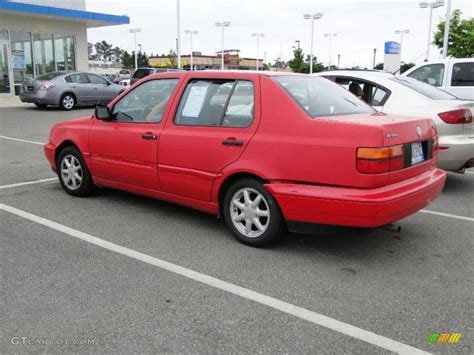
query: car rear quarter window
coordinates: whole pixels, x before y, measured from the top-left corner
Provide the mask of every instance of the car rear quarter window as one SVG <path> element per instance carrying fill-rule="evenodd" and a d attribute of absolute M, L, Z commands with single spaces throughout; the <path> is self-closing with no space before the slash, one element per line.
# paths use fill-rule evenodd
<path fill-rule="evenodd" d="M 457 63 L 453 65 L 452 75 L 451 86 L 474 86 L 474 62 L 469 62 L 467 63 Z"/>
<path fill-rule="evenodd" d="M 373 113 L 374 111 L 370 106 L 343 88 L 329 80 L 321 77 L 301 76 L 282 76 L 273 78 L 294 101 L 311 117 L 321 117 L 365 113 Z"/>
<path fill-rule="evenodd" d="M 187 86 L 181 99 L 175 119 L 175 123 L 179 125 L 200 126 L 217 126 L 241 128 L 250 126 L 253 121 L 254 105 L 254 89 L 253 82 L 244 80 L 223 80 L 192 80 Z"/>
<path fill-rule="evenodd" d="M 431 85 L 436 86 L 442 86 L 445 68 L 444 64 L 432 64 L 430 65 L 426 65 L 419 68 L 407 75 L 412 78 L 413 78 Z"/>
<path fill-rule="evenodd" d="M 443 100 L 456 99 L 456 97 L 448 93 L 437 88 L 419 81 L 410 77 L 394 77 L 389 79 L 409 88 L 414 90 L 419 93 L 431 99 L 436 100 Z"/>

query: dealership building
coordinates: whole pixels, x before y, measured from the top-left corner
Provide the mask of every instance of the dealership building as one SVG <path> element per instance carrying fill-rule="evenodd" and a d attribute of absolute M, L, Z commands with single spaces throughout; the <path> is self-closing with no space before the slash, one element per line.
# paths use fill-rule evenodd
<path fill-rule="evenodd" d="M 24 80 L 53 71 L 62 70 L 88 70 L 88 53 L 87 28 L 116 25 L 129 24 L 129 17 L 85 11 L 85 0 L 0 0 L 0 96 L 8 96 L 18 93 L 20 85 Z"/>

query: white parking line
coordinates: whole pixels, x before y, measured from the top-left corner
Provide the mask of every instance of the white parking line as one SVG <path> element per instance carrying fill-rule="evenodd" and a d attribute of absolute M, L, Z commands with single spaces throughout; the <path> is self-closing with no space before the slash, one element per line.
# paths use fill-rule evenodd
<path fill-rule="evenodd" d="M 4 189 L 11 188 L 28 185 L 36 184 L 46 182 L 56 181 L 59 179 L 56 177 L 52 178 L 49 178 L 32 181 L 23 182 L 0 186 L 0 189 Z"/>
<path fill-rule="evenodd" d="M 6 139 L 7 140 L 16 141 L 20 142 L 33 144 L 40 145 L 44 145 L 45 143 L 33 141 L 26 140 L 10 137 L 0 135 L 0 138 Z"/>
<path fill-rule="evenodd" d="M 474 218 L 470 217 L 463 216 L 446 213 L 439 212 L 428 210 L 421 210 L 418 212 L 435 215 L 462 220 L 471 221 L 469 222 L 474 222 Z"/>
<path fill-rule="evenodd" d="M 396 341 L 357 327 L 292 304 L 210 276 L 195 271 L 148 255 L 107 241 L 58 223 L 10 206 L 0 203 L 0 209 L 23 218 L 100 247 L 146 263 L 210 286 L 269 307 L 346 335 L 366 342 L 384 349 L 403 354 L 429 354 L 422 350 Z"/>

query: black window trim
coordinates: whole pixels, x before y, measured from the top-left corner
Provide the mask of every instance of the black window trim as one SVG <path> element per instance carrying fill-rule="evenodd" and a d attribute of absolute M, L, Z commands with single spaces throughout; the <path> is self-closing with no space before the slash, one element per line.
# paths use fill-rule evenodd
<path fill-rule="evenodd" d="M 176 106 L 176 109 L 174 113 L 173 124 L 176 126 L 184 127 L 213 128 L 236 129 L 246 129 L 250 127 L 254 124 L 255 120 L 255 108 L 252 114 L 252 119 L 249 125 L 245 127 L 224 126 L 223 124 L 229 103 L 233 93 L 238 81 L 247 81 L 252 83 L 253 90 L 254 108 L 256 103 L 255 82 L 253 79 L 247 78 L 244 79 L 240 78 L 227 78 L 223 77 L 219 78 L 206 78 L 192 77 L 187 80 L 185 84 L 180 98 Z M 187 99 L 189 93 L 186 93 L 186 90 L 189 84 L 194 81 L 217 81 L 229 82 L 233 81 L 234 83 L 225 104 L 224 108 L 223 113 L 220 120 L 220 124 L 215 126 L 205 125 L 197 125 L 181 124 L 176 122 L 178 115 L 179 108 L 182 101 Z"/>
<path fill-rule="evenodd" d="M 112 118 L 110 121 L 111 122 L 125 123 L 132 124 L 153 124 L 158 125 L 163 123 L 164 124 L 166 113 L 169 104 L 172 100 L 173 95 L 175 94 L 175 89 L 176 91 L 179 86 L 180 77 L 167 77 L 165 78 L 152 78 L 145 81 L 136 86 L 125 95 L 111 107 L 110 108 L 110 114 Z M 159 122 L 144 122 L 124 121 L 120 121 L 116 120 L 113 116 L 113 112 L 116 105 L 128 95 L 132 93 L 135 90 L 142 85 L 151 81 L 165 80 L 169 80 L 170 79 L 174 79 L 178 80 L 175 87 L 172 92 L 170 98 L 167 103 L 165 109 L 162 120 Z"/>
<path fill-rule="evenodd" d="M 376 87 L 378 87 L 387 92 L 386 96 L 384 98 L 377 107 L 380 106 L 384 106 L 385 104 L 388 100 L 392 93 L 392 91 L 384 86 L 370 80 L 364 79 L 359 78 L 354 76 L 346 76 L 330 75 L 326 76 L 324 75 L 322 76 L 328 79 L 331 78 L 337 79 L 335 78 L 346 78 L 349 80 L 356 80 L 366 82 Z M 341 85 L 335 81 L 333 82 L 339 85 Z M 371 107 L 373 107 L 372 105 L 368 103 Z"/>

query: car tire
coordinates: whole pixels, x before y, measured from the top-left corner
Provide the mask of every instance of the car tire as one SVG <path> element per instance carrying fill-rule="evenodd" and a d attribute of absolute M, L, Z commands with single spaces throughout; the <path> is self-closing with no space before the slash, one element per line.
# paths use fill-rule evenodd
<path fill-rule="evenodd" d="M 262 183 L 254 179 L 241 179 L 234 183 L 228 190 L 225 195 L 223 205 L 223 212 L 224 218 L 229 228 L 237 240 L 244 244 L 256 247 L 266 246 L 276 241 L 285 231 L 285 223 L 280 209 L 276 201 L 269 191 L 264 187 Z"/>
<path fill-rule="evenodd" d="M 38 103 L 34 103 L 37 108 L 42 109 L 46 109 L 47 107 L 47 105 Z"/>
<path fill-rule="evenodd" d="M 94 186 L 91 175 L 85 162 L 81 154 L 77 148 L 73 146 L 69 146 L 61 150 L 59 154 L 56 165 L 57 174 L 61 184 L 66 193 L 78 197 L 83 197 L 91 195 L 94 191 Z"/>
<path fill-rule="evenodd" d="M 67 93 L 66 93 L 61 96 L 59 104 L 59 107 L 64 110 L 72 110 L 76 105 L 76 98 L 73 94 Z"/>

